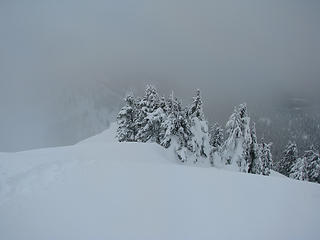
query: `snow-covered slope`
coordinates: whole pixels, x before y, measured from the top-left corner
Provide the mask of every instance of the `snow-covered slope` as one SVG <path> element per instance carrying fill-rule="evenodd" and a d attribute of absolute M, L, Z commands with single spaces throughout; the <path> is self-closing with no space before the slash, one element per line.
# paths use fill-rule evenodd
<path fill-rule="evenodd" d="M 276 177 L 267 177 L 231 172 L 213 168 L 200 168 L 180 165 L 175 162 L 173 154 L 155 144 L 116 143 L 113 138 L 115 125 L 110 130 L 73 146 L 37 150 L 15 153 L 0 153 L 0 239 L 6 240 L 17 239 L 47 240 L 69 239 L 179 239 L 184 240 L 193 239 L 319 239 L 318 224 L 320 220 L 320 185 Z"/>

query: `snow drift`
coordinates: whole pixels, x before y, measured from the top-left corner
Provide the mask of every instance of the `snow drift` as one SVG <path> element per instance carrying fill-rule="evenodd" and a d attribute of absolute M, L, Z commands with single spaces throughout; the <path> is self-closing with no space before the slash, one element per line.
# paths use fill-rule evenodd
<path fill-rule="evenodd" d="M 86 140 L 74 146 L 44 149 L 15 153 L 0 153 L 0 238 L 5 240 L 30 239 L 36 240 L 57 239 L 171 239 L 300 239 L 319 239 L 318 224 L 320 220 L 320 185 L 292 180 L 274 175 L 269 177 L 226 171 L 215 168 L 203 168 L 180 165 L 176 162 L 174 153 L 156 144 L 128 143 L 118 143 L 114 140 L 115 126 L 101 134 Z"/>

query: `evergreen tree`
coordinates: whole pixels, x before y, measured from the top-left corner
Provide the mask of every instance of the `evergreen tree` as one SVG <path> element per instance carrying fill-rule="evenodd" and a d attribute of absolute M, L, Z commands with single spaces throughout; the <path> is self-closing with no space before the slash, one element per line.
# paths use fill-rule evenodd
<path fill-rule="evenodd" d="M 299 180 L 308 181 L 308 172 L 307 167 L 308 169 L 308 164 L 306 158 L 304 157 L 300 158 L 299 157 L 293 165 L 291 169 L 289 177 L 295 179 Z"/>
<path fill-rule="evenodd" d="M 251 131 L 251 141 L 249 153 L 250 156 L 250 160 L 248 166 L 248 172 L 250 173 L 257 174 L 261 174 L 262 172 L 262 171 L 261 152 L 257 140 L 255 124 L 254 122 Z"/>
<path fill-rule="evenodd" d="M 283 152 L 283 157 L 280 159 L 278 167 L 278 171 L 282 174 L 286 176 L 289 176 L 291 172 L 291 170 L 296 161 L 298 157 L 298 152 L 296 144 L 293 142 L 289 141 L 289 142 L 284 151 Z"/>
<path fill-rule="evenodd" d="M 222 146 L 224 142 L 224 137 L 223 130 L 218 123 L 215 123 L 211 128 L 209 132 L 209 143 L 211 147 L 210 156 L 210 162 L 213 167 L 215 165 L 217 161 L 221 160 L 221 152 Z"/>
<path fill-rule="evenodd" d="M 202 164 L 207 162 L 209 163 L 210 146 L 209 142 L 209 138 L 208 125 L 205 119 L 203 109 L 203 104 L 201 98 L 200 90 L 197 90 L 192 103 L 189 108 L 188 115 L 185 117 L 190 119 L 190 128 L 191 136 L 188 140 L 187 147 L 192 152 L 194 157 L 193 162 L 196 163 L 200 162 Z"/>
<path fill-rule="evenodd" d="M 193 150 L 189 143 L 192 137 L 191 126 L 191 122 L 189 118 L 188 111 L 188 109 L 185 109 L 179 114 L 178 119 L 178 123 L 176 135 L 177 137 L 177 144 L 176 153 L 178 158 L 182 163 L 186 163 L 191 161 L 189 160 L 193 158 Z"/>
<path fill-rule="evenodd" d="M 147 85 L 145 92 L 145 96 L 142 98 L 141 103 L 142 107 L 146 108 L 144 110 L 144 111 L 149 113 L 154 111 L 159 107 L 160 103 L 160 98 L 156 88 L 152 85 Z"/>
<path fill-rule="evenodd" d="M 190 125 L 190 121 L 187 110 L 183 110 L 181 106 L 181 102 L 175 97 L 173 91 L 172 93 L 165 103 L 164 110 L 166 114 L 166 119 L 162 122 L 160 136 L 161 142 L 160 144 L 166 148 L 167 148 L 173 145 L 174 150 L 177 155 L 178 160 L 182 163 L 186 163 L 190 157 L 190 149 L 188 149 L 188 142 L 191 136 Z"/>
<path fill-rule="evenodd" d="M 239 109 L 240 121 L 241 122 L 240 126 L 243 136 L 244 141 L 242 142 L 243 148 L 244 164 L 241 164 L 243 171 L 247 172 L 248 170 L 248 166 L 250 163 L 250 146 L 252 141 L 251 137 L 250 124 L 250 117 L 249 117 L 246 103 L 244 103 L 239 105 Z"/>
<path fill-rule="evenodd" d="M 175 98 L 173 92 L 165 103 L 164 107 L 167 118 L 162 122 L 161 127 L 160 137 L 161 139 L 161 145 L 167 148 L 170 146 L 173 139 L 177 140 L 180 123 L 179 117 L 181 114 L 181 105 L 177 98 Z"/>
<path fill-rule="evenodd" d="M 143 141 L 147 142 L 145 141 L 155 142 L 159 144 L 161 143 L 161 130 L 162 124 L 167 118 L 165 114 L 162 109 L 163 108 L 157 108 L 154 112 L 148 113 L 148 114 L 145 119 L 147 120 L 145 126 L 141 132 L 142 134 L 137 136 L 142 137 Z"/>
<path fill-rule="evenodd" d="M 319 155 L 316 150 L 312 145 L 309 150 L 305 151 L 305 152 L 301 158 L 298 158 L 291 168 L 290 177 L 295 179 L 300 180 L 320 183 L 320 160 Z"/>
<path fill-rule="evenodd" d="M 240 140 L 242 134 L 241 133 L 239 116 L 238 112 L 236 108 L 234 108 L 234 111 L 229 118 L 228 122 L 226 124 L 226 140 L 223 147 L 223 159 L 225 162 L 225 164 L 230 164 L 234 161 L 232 161 L 237 148 L 243 144 L 239 144 Z"/>
<path fill-rule="evenodd" d="M 155 87 L 148 85 L 145 92 L 145 96 L 139 101 L 139 112 L 137 120 L 138 131 L 137 134 L 137 140 L 140 142 L 148 142 L 148 141 L 160 143 L 160 127 L 162 122 L 165 117 L 164 111 L 160 107 L 160 98 Z"/>
<path fill-rule="evenodd" d="M 226 125 L 226 140 L 223 146 L 222 158 L 225 164 L 230 164 L 238 167 L 239 171 L 243 172 L 247 172 L 250 159 L 250 153 L 249 153 L 251 141 L 251 137 L 249 123 L 250 125 L 250 119 L 248 115 L 247 110 L 246 104 L 240 104 L 237 110 L 236 107 L 234 111 L 230 117 Z"/>
<path fill-rule="evenodd" d="M 319 154 L 315 148 L 313 147 L 315 146 L 311 146 L 309 150 L 305 151 L 304 157 L 306 160 L 307 164 L 308 180 L 312 182 L 316 182 L 320 183 L 320 159 Z"/>
<path fill-rule="evenodd" d="M 198 88 L 194 97 L 193 96 L 193 101 L 189 108 L 189 115 L 192 119 L 192 117 L 197 117 L 200 121 L 204 120 L 203 103 L 201 97 L 201 93 L 199 89 Z"/>
<path fill-rule="evenodd" d="M 129 95 L 124 99 L 125 101 L 125 105 L 120 111 L 118 114 L 117 119 L 118 126 L 117 133 L 117 137 L 120 142 L 124 141 L 129 142 L 136 141 L 136 137 L 137 131 L 136 124 L 135 122 L 137 118 L 137 108 L 134 96 L 133 95 Z"/>
<path fill-rule="evenodd" d="M 165 97 L 161 97 L 159 103 L 159 107 L 162 109 L 165 114 L 167 114 L 166 109 L 166 101 Z"/>
<path fill-rule="evenodd" d="M 220 149 L 222 147 L 224 139 L 223 130 L 219 124 L 217 123 L 216 123 L 211 127 L 210 132 L 210 140 L 209 142 L 212 147 L 213 147 L 214 151 L 216 151 Z"/>
<path fill-rule="evenodd" d="M 305 151 L 303 157 L 297 159 L 296 161 L 291 168 L 290 177 L 299 180 L 301 180 L 320 183 L 320 160 L 319 155 L 316 150 L 312 145 L 309 150 Z"/>
<path fill-rule="evenodd" d="M 273 162 L 272 158 L 271 149 L 272 143 L 266 144 L 262 138 L 262 143 L 260 144 L 261 160 L 262 166 L 262 170 L 261 170 L 263 175 L 270 175 L 271 170 L 273 166 Z"/>

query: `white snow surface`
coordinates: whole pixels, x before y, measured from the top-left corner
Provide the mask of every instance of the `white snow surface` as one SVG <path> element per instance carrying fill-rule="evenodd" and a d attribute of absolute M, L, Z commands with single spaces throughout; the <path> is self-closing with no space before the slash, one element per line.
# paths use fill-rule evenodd
<path fill-rule="evenodd" d="M 320 221 L 320 185 L 292 180 L 275 173 L 269 177 L 226 171 L 221 169 L 186 166 L 176 163 L 174 153 L 155 144 L 131 143 L 117 143 L 114 138 L 115 124 L 110 129 L 98 135 L 73 146 L 43 149 L 14 153 L 0 153 L 0 240 L 30 239 L 35 240 L 58 240 L 140 239 L 152 240 L 175 239 L 286 239 L 319 239 L 318 225 Z"/>

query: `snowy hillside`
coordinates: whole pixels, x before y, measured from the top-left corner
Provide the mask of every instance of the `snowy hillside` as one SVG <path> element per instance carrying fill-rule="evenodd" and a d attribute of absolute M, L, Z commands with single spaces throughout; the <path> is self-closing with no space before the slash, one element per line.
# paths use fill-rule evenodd
<path fill-rule="evenodd" d="M 320 220 L 320 185 L 292 180 L 274 175 L 268 177 L 227 171 L 214 168 L 203 168 L 180 165 L 176 162 L 174 154 L 156 144 L 130 143 L 118 143 L 114 140 L 115 127 L 73 146 L 43 149 L 16 153 L 0 153 L 0 239 L 7 240 L 30 239 L 34 240 L 61 239 L 176 239 L 186 240 L 193 239 L 319 239 L 318 224 Z"/>

